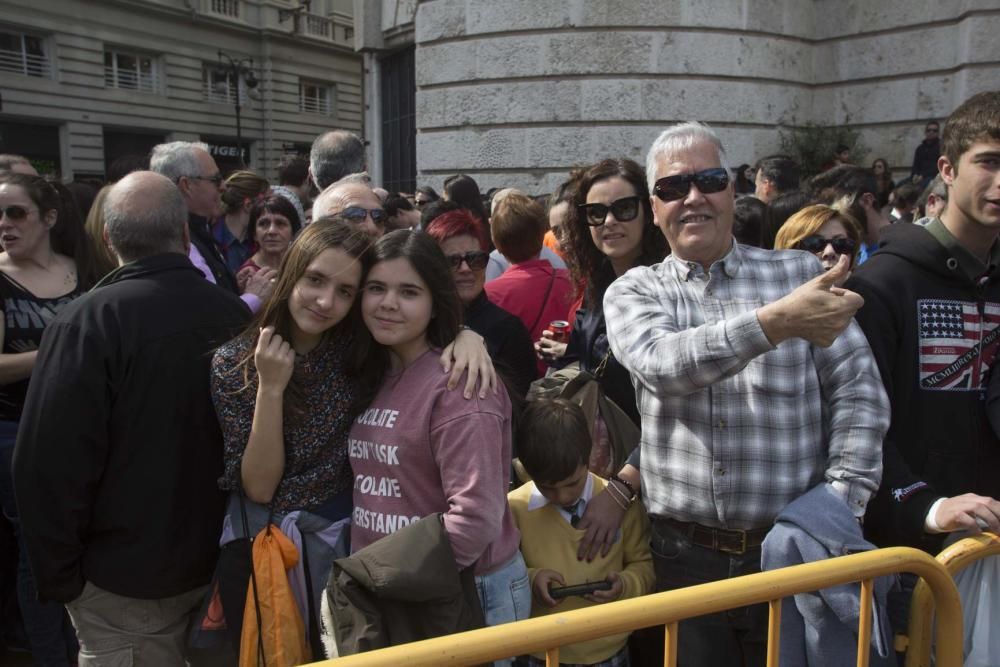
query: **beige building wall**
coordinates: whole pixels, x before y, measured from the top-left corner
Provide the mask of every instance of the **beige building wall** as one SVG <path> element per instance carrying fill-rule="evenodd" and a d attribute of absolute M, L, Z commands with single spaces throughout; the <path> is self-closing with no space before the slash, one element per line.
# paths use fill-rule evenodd
<path fill-rule="evenodd" d="M 298 0 L 3 0 L 0 4 L 0 31 L 19 30 L 44 37 L 50 70 L 43 78 L 0 70 L 1 121 L 58 125 L 62 134 L 62 171 L 65 178 L 81 174 L 102 174 L 105 166 L 104 131 L 152 132 L 172 139 L 222 138 L 235 145 L 236 127 L 233 103 L 206 91 L 205 68 L 216 67 L 220 50 L 236 58 L 252 58 L 260 97 L 243 96 L 242 135 L 250 150 L 250 166 L 273 178 L 275 165 L 282 154 L 306 147 L 318 133 L 333 128 L 362 129 L 362 59 L 355 51 L 350 2 L 315 0 L 312 11 L 326 11 L 324 15 L 278 14 L 298 7 Z M 154 56 L 157 77 L 154 88 L 145 92 L 121 89 L 105 84 L 105 51 L 111 49 Z M 329 109 L 302 109 L 299 83 L 304 80 L 327 89 Z"/>
<path fill-rule="evenodd" d="M 386 11 L 415 3 L 382 0 L 378 5 L 383 35 L 410 35 L 416 47 L 418 182 L 439 187 L 447 175 L 462 171 L 475 177 L 483 189 L 510 184 L 535 193 L 551 191 L 572 167 L 619 154 L 641 161 L 656 134 L 670 123 L 694 118 L 712 124 L 723 137 L 732 164 L 751 162 L 779 149 L 779 130 L 811 123 L 848 125 L 859 130 L 872 158 L 884 155 L 900 174 L 906 173 L 927 119 L 940 119 L 970 94 L 1000 85 L 1000 4 L 995 0 L 676 0 L 661 2 L 627 0 L 425 0 L 396 24 L 385 20 Z M 380 46 L 369 30 L 368 46 L 377 54 Z M 360 25 L 365 9 L 355 2 L 355 13 Z"/>

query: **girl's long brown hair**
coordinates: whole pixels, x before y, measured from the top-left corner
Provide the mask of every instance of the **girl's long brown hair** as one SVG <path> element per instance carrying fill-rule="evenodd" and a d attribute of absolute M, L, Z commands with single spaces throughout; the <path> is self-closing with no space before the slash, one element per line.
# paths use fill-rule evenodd
<path fill-rule="evenodd" d="M 259 332 L 264 327 L 273 326 L 276 334 L 291 342 L 293 320 L 289 308 L 289 300 L 296 285 L 312 262 L 325 250 L 337 248 L 361 263 L 363 277 L 370 263 L 372 245 L 367 235 L 331 217 L 324 217 L 313 222 L 299 235 L 283 258 L 273 292 L 241 335 L 251 340 L 246 352 L 237 365 L 243 368 L 244 386 L 241 391 L 249 390 L 251 380 L 256 374 L 254 355 Z M 323 347 L 335 338 L 347 341 L 348 348 L 345 354 L 346 370 L 355 379 L 359 378 L 362 356 L 359 351 L 365 344 L 368 336 L 360 317 L 360 298 L 356 296 L 354 304 L 346 316 L 323 334 L 319 347 Z M 300 415 L 301 406 L 305 405 L 301 379 L 294 373 L 284 394 L 285 416 L 296 420 Z"/>

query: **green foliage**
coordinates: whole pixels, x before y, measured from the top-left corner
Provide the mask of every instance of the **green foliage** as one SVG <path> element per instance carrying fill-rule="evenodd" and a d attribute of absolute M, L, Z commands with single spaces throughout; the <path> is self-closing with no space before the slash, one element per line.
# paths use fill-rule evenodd
<path fill-rule="evenodd" d="M 779 131 L 782 151 L 797 161 L 802 171 L 803 179 L 819 173 L 833 161 L 838 146 L 845 145 L 850 149 L 849 160 L 855 164 L 861 164 L 867 152 L 866 148 L 860 138 L 860 131 L 842 126 L 824 126 L 813 124 L 807 124 L 802 127 Z"/>

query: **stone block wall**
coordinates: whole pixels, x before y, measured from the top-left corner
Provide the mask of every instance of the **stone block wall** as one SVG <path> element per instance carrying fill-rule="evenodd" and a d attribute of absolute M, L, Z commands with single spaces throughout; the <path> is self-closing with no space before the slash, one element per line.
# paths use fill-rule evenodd
<path fill-rule="evenodd" d="M 732 164 L 751 162 L 779 148 L 779 129 L 811 123 L 842 124 L 859 129 L 870 153 L 864 159 L 885 156 L 901 175 L 906 171 L 927 119 L 941 119 L 967 96 L 1000 84 L 1000 9 L 995 0 L 784 0 L 673 0 L 653 3 L 625 0 L 424 0 L 415 6 L 418 182 L 438 187 L 449 174 L 463 172 L 474 176 L 483 188 L 511 185 L 536 193 L 551 191 L 572 167 L 623 154 L 641 162 L 655 135 L 673 121 L 696 119 L 711 123 L 723 137 Z"/>

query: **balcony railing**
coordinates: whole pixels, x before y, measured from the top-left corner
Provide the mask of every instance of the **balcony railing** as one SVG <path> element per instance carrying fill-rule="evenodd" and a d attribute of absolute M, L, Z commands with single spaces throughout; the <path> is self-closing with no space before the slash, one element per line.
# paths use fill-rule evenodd
<path fill-rule="evenodd" d="M 300 97 L 300 111 L 308 113 L 314 113 L 324 115 L 329 115 L 331 108 L 329 99 L 318 98 L 314 97 Z"/>
<path fill-rule="evenodd" d="M 353 27 L 346 24 L 344 20 L 338 21 L 335 18 L 306 13 L 296 18 L 295 31 L 304 36 L 324 41 L 344 44 L 353 41 Z"/>
<path fill-rule="evenodd" d="M 334 38 L 334 22 L 327 18 L 320 16 L 309 14 L 305 14 L 305 33 L 310 36 L 332 41 Z"/>
<path fill-rule="evenodd" d="M 238 20 L 241 16 L 241 0 L 203 0 L 204 11 L 215 15 Z"/>
<path fill-rule="evenodd" d="M 236 100 L 236 88 L 231 86 L 224 91 L 217 90 L 213 84 L 206 81 L 204 85 L 203 92 L 204 99 L 207 101 L 226 104 L 235 104 Z"/>
<path fill-rule="evenodd" d="M 6 71 L 36 77 L 48 77 L 50 73 L 50 63 L 46 57 L 24 53 L 23 51 L 18 51 L 4 50 L 0 49 L 0 71 Z"/>
<path fill-rule="evenodd" d="M 112 67 L 105 67 L 105 85 L 109 88 L 115 88 L 129 90 L 135 90 L 147 93 L 157 93 L 159 89 L 158 82 L 158 78 L 155 73 L 138 73 L 134 71 L 124 70 L 116 70 Z"/>

